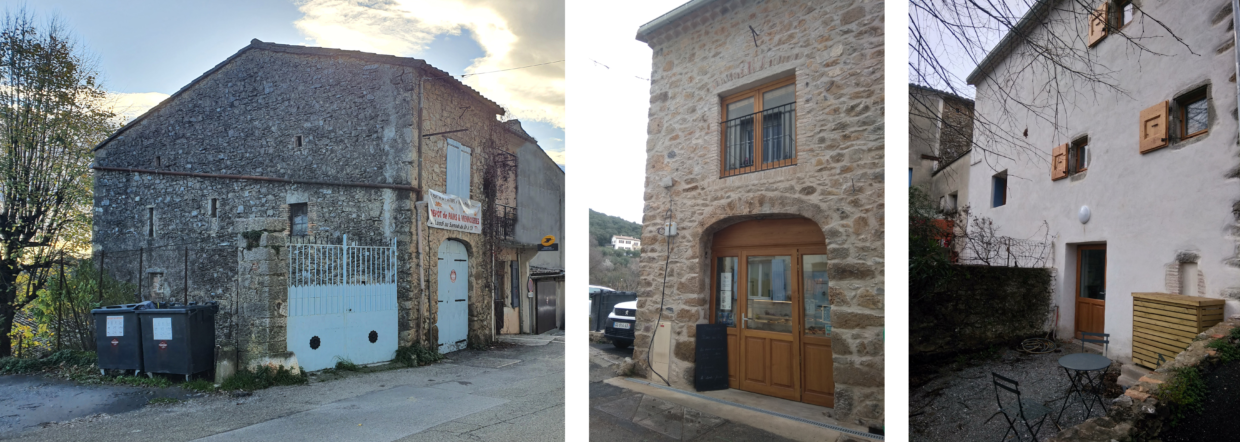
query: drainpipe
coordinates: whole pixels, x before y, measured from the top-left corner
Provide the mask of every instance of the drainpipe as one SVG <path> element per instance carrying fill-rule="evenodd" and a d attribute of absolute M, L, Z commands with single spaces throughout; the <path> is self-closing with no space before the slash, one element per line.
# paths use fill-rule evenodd
<path fill-rule="evenodd" d="M 417 257 L 418 275 L 420 291 L 420 296 L 419 300 L 416 304 L 419 311 L 417 323 L 417 334 L 420 339 L 425 337 L 425 324 L 427 313 L 426 304 L 425 300 L 429 299 L 429 294 L 426 293 L 427 285 L 424 268 L 424 253 L 423 230 L 421 222 L 423 218 L 423 211 L 426 206 L 426 201 L 415 202 L 415 225 L 417 241 Z"/>

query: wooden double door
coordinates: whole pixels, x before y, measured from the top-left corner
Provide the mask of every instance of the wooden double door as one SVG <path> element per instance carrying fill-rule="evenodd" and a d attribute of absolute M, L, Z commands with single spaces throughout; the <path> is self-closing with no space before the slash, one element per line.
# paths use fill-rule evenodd
<path fill-rule="evenodd" d="M 816 224 L 806 219 L 781 219 L 741 222 L 715 234 L 712 250 L 712 322 L 728 325 L 729 384 L 733 388 L 833 408 L 834 385 L 832 374 L 832 353 L 825 239 Z"/>

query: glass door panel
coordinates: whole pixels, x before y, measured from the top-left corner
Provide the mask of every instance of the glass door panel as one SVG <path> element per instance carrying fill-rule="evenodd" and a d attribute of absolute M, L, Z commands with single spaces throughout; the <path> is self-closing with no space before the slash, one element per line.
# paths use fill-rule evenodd
<path fill-rule="evenodd" d="M 804 331 L 806 336 L 817 336 L 822 337 L 829 336 L 831 329 L 830 315 L 831 309 L 828 296 L 827 255 L 802 255 L 803 267 L 802 271 L 805 315 Z"/>
<path fill-rule="evenodd" d="M 736 286 L 738 276 L 738 257 L 719 257 L 716 264 L 715 323 L 725 325 L 729 327 L 735 327 L 735 311 L 737 304 L 736 299 L 737 295 Z"/>
<path fill-rule="evenodd" d="M 1100 300 L 1105 300 L 1105 273 L 1106 253 L 1106 249 L 1082 249 L 1080 255 L 1080 279 L 1079 296 L 1085 298 Z"/>
<path fill-rule="evenodd" d="M 745 329 L 788 333 L 792 333 L 792 310 L 791 301 L 792 279 L 792 256 L 748 256 L 747 261 L 747 300 L 745 316 Z"/>

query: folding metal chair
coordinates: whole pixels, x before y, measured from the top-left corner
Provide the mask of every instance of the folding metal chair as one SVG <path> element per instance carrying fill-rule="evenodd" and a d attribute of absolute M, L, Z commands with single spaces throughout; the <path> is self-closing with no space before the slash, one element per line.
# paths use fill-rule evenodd
<path fill-rule="evenodd" d="M 1100 344 L 1104 346 L 1104 351 L 1103 356 L 1109 358 L 1108 354 L 1109 348 L 1109 334 L 1103 333 L 1081 332 L 1082 336 L 1081 340 L 1082 344 L 1082 352 L 1085 352 L 1085 344 L 1088 343 Z"/>
<path fill-rule="evenodd" d="M 1008 429 L 1001 440 L 1006 442 L 1008 433 L 1014 433 L 1019 441 L 1024 441 L 1016 426 L 1017 421 L 1023 421 L 1026 428 L 1031 434 L 1031 441 L 1037 441 L 1037 434 L 1047 417 L 1052 412 L 1050 408 L 1032 399 L 1022 398 L 1017 382 L 993 372 L 992 373 L 997 403 L 1008 424 Z M 1000 392 L 1000 388 L 1015 395 L 1015 400 L 1011 400 L 1005 403 Z M 1035 426 L 1030 423 L 1034 420 L 1038 421 Z"/>

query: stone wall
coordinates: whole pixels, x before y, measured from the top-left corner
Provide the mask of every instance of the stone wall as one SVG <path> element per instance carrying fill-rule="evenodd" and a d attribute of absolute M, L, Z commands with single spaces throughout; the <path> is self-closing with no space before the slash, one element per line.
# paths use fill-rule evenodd
<path fill-rule="evenodd" d="M 879 426 L 883 424 L 884 315 L 883 256 L 883 3 L 870 1 L 832 1 L 824 2 L 719 0 L 700 8 L 644 37 L 654 52 L 648 131 L 643 247 L 634 358 L 644 365 L 656 318 L 671 324 L 673 352 L 669 379 L 674 387 L 692 389 L 694 324 L 708 322 L 711 236 L 717 231 L 742 220 L 800 216 L 819 224 L 827 240 L 832 311 L 836 420 L 850 425 Z M 797 165 L 720 179 L 719 162 L 721 97 L 791 75 L 796 77 Z M 659 304 L 669 241 L 656 230 L 665 220 L 678 222 L 678 232 L 667 269 L 667 296 L 661 312 Z M 756 47 L 749 25 L 759 33 Z"/>
<path fill-rule="evenodd" d="M 245 358 L 283 351 L 287 296 L 287 248 L 283 248 L 289 231 L 289 203 L 307 203 L 311 241 L 339 245 L 343 234 L 359 245 L 387 245 L 397 240 L 400 345 L 434 342 L 436 249 L 447 238 L 458 238 L 471 246 L 470 340 L 490 336 L 491 305 L 489 268 L 491 249 L 478 255 L 483 236 L 432 229 L 423 232 L 428 299 L 417 276 L 417 243 L 415 217 L 416 192 L 404 190 L 162 175 L 96 170 L 94 244 L 96 253 L 107 252 L 105 266 L 114 277 L 128 282 L 147 281 L 157 269 L 171 297 L 181 302 L 185 248 L 189 248 L 189 301 L 220 301 L 222 314 L 217 320 L 221 345 L 238 344 Z M 255 43 L 230 58 L 128 127 L 96 151 L 96 166 L 340 182 L 417 186 L 417 78 L 422 75 L 443 76 L 417 68 L 420 62 L 373 54 Z M 498 106 L 446 80 L 429 81 L 425 87 L 425 133 L 467 129 L 451 136 L 474 149 L 473 198 L 481 199 L 485 149 L 516 149 L 518 141 L 511 137 L 492 142 Z M 424 188 L 445 191 L 444 136 L 435 136 L 423 142 Z M 497 260 L 513 258 L 496 244 Z M 246 247 L 249 236 L 259 237 L 259 247 Z M 153 220 L 153 235 L 148 234 L 148 220 Z"/>

